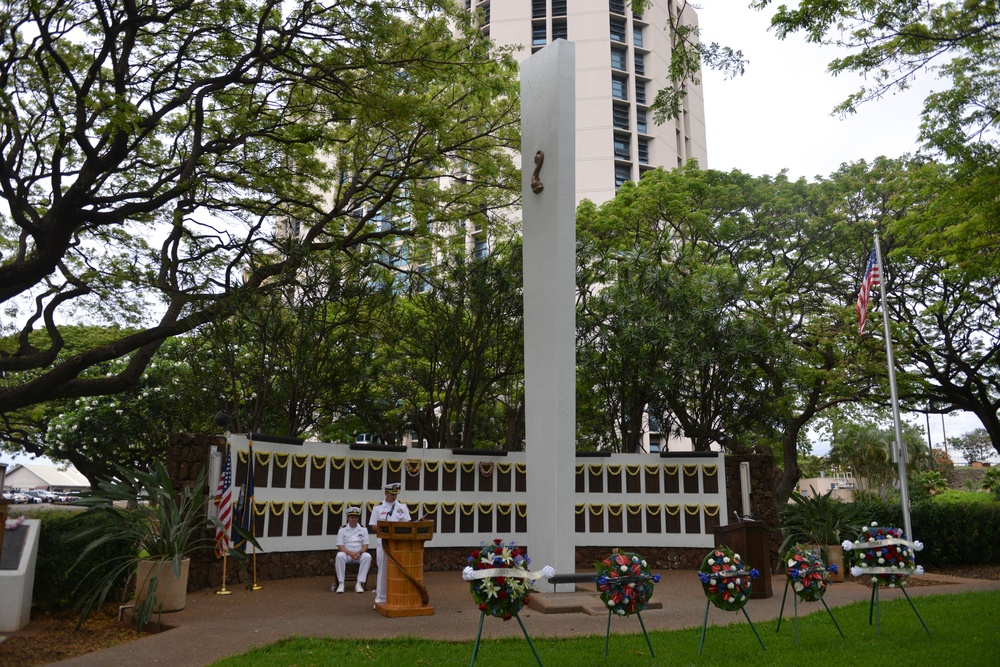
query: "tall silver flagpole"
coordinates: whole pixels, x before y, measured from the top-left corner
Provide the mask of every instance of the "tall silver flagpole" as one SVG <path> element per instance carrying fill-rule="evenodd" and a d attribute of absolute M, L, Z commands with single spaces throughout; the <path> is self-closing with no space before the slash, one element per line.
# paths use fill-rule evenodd
<path fill-rule="evenodd" d="M 914 540 L 911 523 L 907 473 L 907 449 L 903 442 L 894 365 L 894 359 L 891 338 L 885 284 L 885 268 L 882 260 L 877 227 L 874 232 L 876 259 L 880 273 L 879 285 L 883 319 L 893 420 L 894 425 L 895 439 L 893 446 L 893 455 L 897 463 L 899 479 L 904 528 L 907 540 Z"/>

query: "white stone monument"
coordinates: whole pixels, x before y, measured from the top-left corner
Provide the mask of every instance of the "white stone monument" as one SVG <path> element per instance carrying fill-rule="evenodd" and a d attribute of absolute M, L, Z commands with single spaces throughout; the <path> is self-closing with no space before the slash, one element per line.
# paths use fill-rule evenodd
<path fill-rule="evenodd" d="M 575 469 L 575 265 L 575 45 L 565 40 L 557 40 L 522 63 L 521 80 L 524 314 L 528 551 L 534 567 L 550 565 L 560 574 L 575 573 L 574 473 Z M 560 584 L 556 591 L 573 591 L 573 584 Z"/>

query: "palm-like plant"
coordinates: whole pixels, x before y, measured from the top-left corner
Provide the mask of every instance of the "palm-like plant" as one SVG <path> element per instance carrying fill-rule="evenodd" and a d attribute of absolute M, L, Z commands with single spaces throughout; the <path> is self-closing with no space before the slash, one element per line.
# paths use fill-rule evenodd
<path fill-rule="evenodd" d="M 95 549 L 108 544 L 122 545 L 124 554 L 103 570 L 84 573 L 84 579 L 93 574 L 100 575 L 84 594 L 79 604 L 81 612 L 79 623 L 83 623 L 94 608 L 102 606 L 108 595 L 119 589 L 125 592 L 140 560 L 151 559 L 160 561 L 156 574 L 149 583 L 147 596 L 136 608 L 136 624 L 139 629 L 147 624 L 161 604 L 157 596 L 157 583 L 163 569 L 170 567 L 175 576 L 180 576 L 182 560 L 197 550 L 208 548 L 213 544 L 211 533 L 205 529 L 212 524 L 205 511 L 205 471 L 201 473 L 192 485 L 176 490 L 164 465 L 159 461 L 147 472 L 131 470 L 118 466 L 115 477 L 99 481 L 97 489 L 81 499 L 80 503 L 88 508 L 83 515 L 96 515 L 104 519 L 72 533 L 69 539 L 73 541 L 88 541 L 77 562 Z"/>
<path fill-rule="evenodd" d="M 790 502 L 779 509 L 780 528 L 784 537 L 778 552 L 784 554 L 794 544 L 816 544 L 822 548 L 824 560 L 828 558 L 826 546 L 837 545 L 847 536 L 853 536 L 861 531 L 862 523 L 859 509 L 852 503 L 843 502 L 832 497 L 833 489 L 822 495 L 808 496 L 794 491 L 790 492 Z"/>
<path fill-rule="evenodd" d="M 980 488 L 986 491 L 991 492 L 1000 499 L 1000 468 L 989 468 L 981 478 L 979 484 Z"/>

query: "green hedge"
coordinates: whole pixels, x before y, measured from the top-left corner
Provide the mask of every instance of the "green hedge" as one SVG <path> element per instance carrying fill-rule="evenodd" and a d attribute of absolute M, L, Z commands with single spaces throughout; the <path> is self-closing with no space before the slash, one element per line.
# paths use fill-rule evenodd
<path fill-rule="evenodd" d="M 84 561 L 73 567 L 84 545 L 77 543 L 66 543 L 66 534 L 103 519 L 99 517 L 82 517 L 78 511 L 50 509 L 24 512 L 29 518 L 41 520 L 41 524 L 32 600 L 33 607 L 45 611 L 55 611 L 73 607 L 88 583 L 84 578 L 95 567 L 99 573 L 105 565 L 119 555 L 117 547 L 108 546 L 90 553 Z"/>
<path fill-rule="evenodd" d="M 944 566 L 989 563 L 1000 563 L 1000 504 L 988 493 L 950 491 L 930 498 L 912 503 L 910 513 L 913 537 L 925 545 L 923 550 L 917 553 L 917 562 L 923 565 Z M 854 501 L 862 510 L 862 516 L 883 526 L 903 527 L 902 509 L 898 500 L 889 501 L 865 498 Z"/>

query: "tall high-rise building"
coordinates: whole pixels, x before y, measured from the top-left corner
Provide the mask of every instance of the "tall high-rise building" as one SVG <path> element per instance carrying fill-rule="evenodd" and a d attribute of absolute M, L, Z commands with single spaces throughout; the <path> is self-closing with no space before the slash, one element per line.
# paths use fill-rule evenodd
<path fill-rule="evenodd" d="M 672 38 L 668 29 L 669 17 L 688 25 L 697 24 L 697 13 L 683 0 L 656 0 L 641 14 L 632 13 L 629 0 L 462 0 L 470 11 L 479 12 L 480 29 L 499 45 L 521 45 L 517 58 L 521 61 L 558 38 L 576 43 L 577 200 L 609 201 L 623 182 L 638 179 L 644 171 L 658 167 L 673 168 L 694 157 L 703 168 L 707 166 L 706 132 L 702 86 L 685 84 L 686 93 L 680 117 L 660 125 L 655 124 L 650 109 L 658 90 L 672 85 L 668 77 Z"/>

